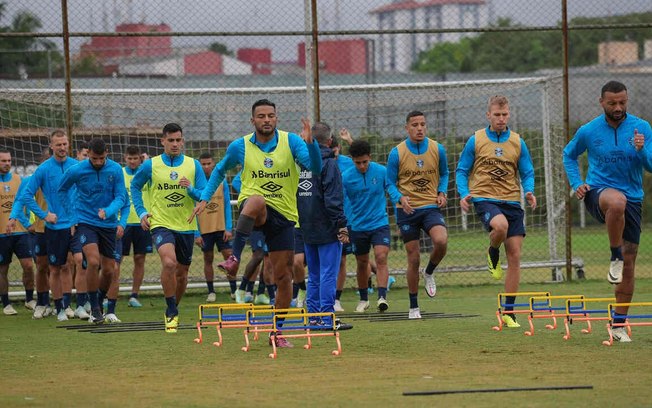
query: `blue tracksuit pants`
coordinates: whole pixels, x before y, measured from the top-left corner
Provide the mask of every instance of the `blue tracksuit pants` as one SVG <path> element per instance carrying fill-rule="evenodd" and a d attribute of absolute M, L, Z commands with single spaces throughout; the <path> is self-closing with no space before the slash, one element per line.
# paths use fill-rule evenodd
<path fill-rule="evenodd" d="M 332 243 L 315 245 L 313 244 L 304 244 L 305 250 L 305 257 L 308 269 L 307 300 L 308 313 L 325 312 L 334 312 L 334 308 L 336 285 L 342 250 L 342 244 L 338 241 Z M 329 318 L 322 319 L 326 325 L 332 324 Z"/>

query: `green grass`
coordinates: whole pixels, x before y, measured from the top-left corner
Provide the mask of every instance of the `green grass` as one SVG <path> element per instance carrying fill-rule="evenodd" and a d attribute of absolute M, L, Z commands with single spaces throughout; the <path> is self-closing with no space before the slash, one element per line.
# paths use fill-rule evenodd
<path fill-rule="evenodd" d="M 594 324 L 594 334 L 583 335 L 573 326 L 573 338 L 567 342 L 562 339 L 563 325 L 555 331 L 546 330 L 542 321 L 536 320 L 537 331 L 534 337 L 525 337 L 521 329 L 496 332 L 490 328 L 495 324 L 496 296 L 501 287 L 485 285 L 472 287 L 450 286 L 442 288 L 433 301 L 420 294 L 422 311 L 431 312 L 478 314 L 473 318 L 386 322 L 350 321 L 355 328 L 341 333 L 343 355 L 331 357 L 332 339 L 316 339 L 312 351 L 299 348 L 281 350 L 277 361 L 267 358 L 270 348 L 265 341 L 254 342 L 249 353 L 242 353 L 243 338 L 241 329 L 225 330 L 225 345 L 220 348 L 210 345 L 216 334 L 207 329 L 205 344 L 194 344 L 195 330 L 180 330 L 176 335 L 154 332 L 95 334 L 61 329 L 53 318 L 36 321 L 22 308 L 15 317 L 0 316 L 0 358 L 3 373 L 0 397 L 3 406 L 69 406 L 81 403 L 96 407 L 111 406 L 434 406 L 590 407 L 610 405 L 649 406 L 652 378 L 652 329 L 645 327 L 634 328 L 633 343 L 605 347 L 600 342 L 606 338 L 605 324 Z M 409 397 L 401 396 L 404 391 L 444 390 L 476 388 L 531 387 L 557 385 L 594 385 L 594 390 L 526 392 Z M 548 285 L 522 285 L 521 291 L 550 291 L 554 294 L 582 294 L 594 297 L 612 295 L 612 287 L 602 280 Z M 163 314 L 164 300 L 158 295 L 143 298 L 144 307 L 139 310 L 127 308 L 124 301 L 118 305 L 118 315 L 126 322 L 160 320 Z M 181 324 L 196 322 L 197 305 L 204 300 L 203 290 L 184 298 L 180 310 Z M 408 311 L 406 290 L 393 290 L 389 292 L 390 311 Z M 652 300 L 652 280 L 638 280 L 636 301 Z M 357 300 L 353 291 L 346 291 L 343 297 L 345 310 L 352 311 Z M 228 302 L 228 294 L 220 292 L 217 301 Z"/>

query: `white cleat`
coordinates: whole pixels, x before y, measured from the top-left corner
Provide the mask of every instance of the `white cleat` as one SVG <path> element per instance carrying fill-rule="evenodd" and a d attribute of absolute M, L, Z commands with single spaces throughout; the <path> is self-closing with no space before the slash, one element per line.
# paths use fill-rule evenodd
<path fill-rule="evenodd" d="M 613 284 L 617 284 L 622 282 L 623 263 L 624 264 L 623 260 L 617 259 L 610 262 L 610 266 L 607 279 L 609 283 Z"/>
<path fill-rule="evenodd" d="M 61 310 L 57 315 L 57 319 L 59 322 L 68 321 L 69 319 L 65 310 Z M 74 312 L 73 313 L 74 315 Z"/>
<path fill-rule="evenodd" d="M 43 306 L 37 305 L 34 310 L 34 312 L 32 318 L 35 319 L 41 319 L 46 316 L 46 306 Z"/>
<path fill-rule="evenodd" d="M 104 316 L 105 320 L 105 322 L 110 323 L 121 323 L 121 320 L 113 313 L 109 313 Z"/>
<path fill-rule="evenodd" d="M 335 300 L 334 307 L 334 311 L 337 312 L 343 312 L 345 311 L 341 304 L 340 300 Z"/>
<path fill-rule="evenodd" d="M 436 285 L 435 281 L 434 274 L 428 274 L 424 272 L 423 274 L 424 282 L 424 288 L 428 296 L 431 298 L 435 297 L 436 293 Z"/>
<path fill-rule="evenodd" d="M 36 306 L 36 301 L 34 300 L 30 300 L 29 302 L 25 302 L 25 309 L 26 307 L 29 311 L 30 310 L 34 311 Z"/>
<path fill-rule="evenodd" d="M 75 317 L 75 313 L 73 309 L 72 309 L 69 305 L 64 311 L 68 319 L 72 319 Z"/>
<path fill-rule="evenodd" d="M 17 315 L 17 312 L 11 304 L 6 305 L 3 310 L 4 315 Z"/>
<path fill-rule="evenodd" d="M 612 335 L 614 339 L 614 340 L 625 343 L 626 342 L 630 342 L 632 341 L 627 332 L 626 328 L 624 327 L 619 327 L 612 329 Z"/>
<path fill-rule="evenodd" d="M 212 293 L 209 293 L 206 299 L 206 302 L 211 303 L 215 302 L 216 300 L 216 293 L 214 292 L 210 292 Z"/>
<path fill-rule="evenodd" d="M 355 312 L 358 313 L 363 313 L 368 309 L 370 304 L 369 301 L 365 301 L 361 300 L 362 301 L 359 301 L 355 309 Z"/>
<path fill-rule="evenodd" d="M 75 309 L 74 313 L 74 317 L 78 318 L 82 320 L 88 320 L 90 317 L 90 315 L 88 314 L 83 306 L 79 306 Z"/>
<path fill-rule="evenodd" d="M 420 313 L 420 308 L 416 307 L 418 308 L 410 308 L 409 311 L 409 319 L 421 319 L 422 317 Z"/>

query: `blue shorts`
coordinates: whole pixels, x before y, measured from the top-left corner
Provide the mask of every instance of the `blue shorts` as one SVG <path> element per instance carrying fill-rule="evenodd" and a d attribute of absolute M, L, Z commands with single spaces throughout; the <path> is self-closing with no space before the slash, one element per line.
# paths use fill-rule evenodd
<path fill-rule="evenodd" d="M 13 254 L 16 254 L 18 259 L 32 258 L 32 251 L 30 237 L 26 232 L 21 234 L 14 234 L 2 237 L 0 237 L 0 265 L 8 265 L 12 260 Z"/>
<path fill-rule="evenodd" d="M 500 203 L 488 201 L 480 201 L 478 202 L 474 202 L 474 206 L 478 215 L 486 230 L 490 232 L 492 229 L 490 225 L 491 220 L 496 216 L 501 214 L 505 216 L 508 222 L 507 238 L 508 237 L 521 235 L 521 237 L 526 235 L 524 223 L 524 211 L 518 204 Z"/>
<path fill-rule="evenodd" d="M 371 246 L 381 245 L 389 247 L 391 240 L 389 226 L 385 226 L 369 231 L 350 231 L 350 237 L 353 244 L 353 250 L 356 255 L 364 255 L 369 253 Z"/>
<path fill-rule="evenodd" d="M 115 249 L 113 255 L 113 259 L 114 259 L 116 263 L 120 264 L 122 260 L 123 254 L 122 256 L 123 246 L 123 242 L 122 238 L 120 239 L 116 239 L 115 244 Z"/>
<path fill-rule="evenodd" d="M 83 223 L 79 223 L 75 234 L 83 248 L 84 247 L 91 244 L 97 244 L 100 254 L 105 257 L 113 259 L 116 248 L 116 228 L 111 228 L 99 227 Z"/>
<path fill-rule="evenodd" d="M 300 228 L 295 228 L 294 231 L 294 253 L 297 254 L 304 254 L 305 252 L 304 242 L 303 235 Z"/>
<path fill-rule="evenodd" d="M 420 231 L 422 230 L 427 234 L 429 234 L 430 229 L 435 226 L 441 226 L 446 227 L 444 219 L 439 208 L 427 208 L 415 209 L 413 213 L 409 215 L 404 212 L 402 208 L 397 208 L 397 224 L 398 224 L 401 237 L 404 243 L 420 239 Z"/>
<path fill-rule="evenodd" d="M 253 230 L 249 237 L 249 242 L 253 253 L 259 250 L 263 250 L 266 254 L 269 251 L 265 242 L 265 236 L 261 231 Z"/>
<path fill-rule="evenodd" d="M 625 213 L 625 225 L 622 237 L 625 241 L 638 245 L 640 242 L 642 203 L 632 202 L 628 200 L 626 204 Z M 589 190 L 584 197 L 584 203 L 587 210 L 593 217 L 601 223 L 605 224 L 605 217 L 599 206 L 599 197 L 603 190 L 603 189 Z"/>
<path fill-rule="evenodd" d="M 260 231 L 264 234 L 266 244 L 269 252 L 282 251 L 288 250 L 293 251 L 294 249 L 294 236 L 295 222 L 289 220 L 279 212 L 270 206 L 266 205 L 267 214 L 266 221 L 263 225 L 254 228 L 254 230 Z M 246 202 L 246 199 L 240 207 L 240 211 Z"/>
<path fill-rule="evenodd" d="M 204 244 L 202 248 L 202 252 L 212 252 L 214 247 L 217 246 L 218 251 L 221 252 L 227 249 L 232 249 L 231 241 L 224 241 L 224 231 L 215 231 L 210 233 L 202 234 L 201 235 Z"/>
<path fill-rule="evenodd" d="M 81 243 L 78 235 L 74 234 L 71 239 L 70 246 L 70 251 L 72 254 L 83 253 L 82 249 L 83 245 Z"/>
<path fill-rule="evenodd" d="M 71 230 L 70 228 L 59 229 L 57 230 L 46 227 L 44 234 L 48 244 L 46 245 L 48 260 L 49 264 L 53 266 L 61 266 L 66 264 L 68 255 L 71 250 L 72 239 Z"/>
<path fill-rule="evenodd" d="M 179 264 L 186 265 L 190 265 L 192 260 L 193 247 L 194 243 L 194 235 L 191 233 L 186 234 L 170 230 L 164 227 L 158 227 L 152 230 L 152 238 L 156 246 L 157 250 L 163 245 L 169 243 L 174 245 L 175 249 L 176 259 Z"/>
<path fill-rule="evenodd" d="M 122 255 L 127 257 L 130 253 L 130 249 L 133 245 L 134 250 L 134 254 L 143 254 L 152 253 L 152 238 L 150 232 L 143 230 L 140 225 L 127 225 L 122 238 L 123 242 L 122 249 Z"/>
<path fill-rule="evenodd" d="M 40 233 L 36 232 L 32 237 L 33 251 L 34 256 L 38 257 L 41 256 L 47 256 L 47 241 L 44 232 Z"/>

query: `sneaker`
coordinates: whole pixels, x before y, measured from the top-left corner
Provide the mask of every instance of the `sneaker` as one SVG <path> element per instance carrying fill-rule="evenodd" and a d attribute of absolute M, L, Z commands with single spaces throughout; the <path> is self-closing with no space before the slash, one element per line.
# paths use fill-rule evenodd
<path fill-rule="evenodd" d="M 270 299 L 268 295 L 264 294 L 260 294 L 255 296 L 254 303 L 256 305 L 269 305 L 270 303 Z"/>
<path fill-rule="evenodd" d="M 245 294 L 245 290 L 241 290 L 237 289 L 235 293 L 235 299 L 236 303 L 241 304 L 245 303 L 244 298 Z"/>
<path fill-rule="evenodd" d="M 212 293 L 209 293 L 206 299 L 206 302 L 211 303 L 215 302 L 216 300 L 216 294 L 214 292 L 210 292 Z"/>
<path fill-rule="evenodd" d="M 281 337 L 276 337 L 275 339 L 275 343 L 277 348 L 291 348 L 295 347 L 286 339 Z M 272 337 L 270 333 L 269 342 L 270 347 L 272 344 Z M 275 334 L 280 335 L 281 333 L 282 332 L 278 332 Z"/>
<path fill-rule="evenodd" d="M 626 328 L 624 327 L 617 327 L 613 329 L 612 330 L 612 335 L 614 339 L 620 342 L 630 342 L 632 341 L 627 332 Z"/>
<path fill-rule="evenodd" d="M 97 325 L 101 324 L 104 322 L 105 318 L 103 314 L 101 312 L 99 308 L 92 310 L 91 318 L 88 321 Z"/>
<path fill-rule="evenodd" d="M 17 312 L 11 304 L 8 304 L 8 305 L 4 307 L 3 312 L 6 315 L 17 315 Z"/>
<path fill-rule="evenodd" d="M 416 308 L 410 308 L 409 311 L 409 316 L 408 314 L 409 319 L 421 319 L 422 317 L 420 313 L 420 308 L 418 307 Z"/>
<path fill-rule="evenodd" d="M 396 282 L 396 278 L 393 276 L 389 276 L 388 281 L 387 287 L 387 291 L 389 291 L 391 290 L 391 286 Z"/>
<path fill-rule="evenodd" d="M 234 255 L 230 255 L 226 260 L 217 264 L 217 267 L 224 271 L 227 275 L 234 278 L 237 274 L 239 263 L 238 259 Z"/>
<path fill-rule="evenodd" d="M 138 308 L 142 307 L 142 305 L 137 298 L 133 297 L 130 297 L 128 303 L 128 305 L 129 307 Z"/>
<path fill-rule="evenodd" d="M 504 274 L 504 273 L 501 265 L 499 261 L 494 269 L 493 264 L 490 256 L 487 252 L 487 256 L 488 270 L 493 278 L 496 280 L 501 280 Z"/>
<path fill-rule="evenodd" d="M 353 328 L 353 325 L 351 324 L 345 323 L 343 322 L 339 319 L 335 319 L 335 330 L 341 331 L 344 330 L 349 330 Z"/>
<path fill-rule="evenodd" d="M 300 308 L 304 307 L 306 298 L 306 290 L 300 289 L 299 289 L 297 298 L 296 307 Z"/>
<path fill-rule="evenodd" d="M 378 311 L 382 313 L 383 312 L 387 310 L 389 306 L 387 301 L 385 298 L 381 297 L 382 298 L 378 298 L 377 305 Z"/>
<path fill-rule="evenodd" d="M 341 304 L 340 300 L 335 300 L 334 307 L 334 311 L 337 312 L 343 312 L 345 311 Z"/>
<path fill-rule="evenodd" d="M 236 299 L 236 295 L 234 291 L 233 293 L 230 294 L 231 299 L 234 300 Z"/>
<path fill-rule="evenodd" d="M 165 326 L 165 332 L 168 333 L 177 333 L 179 322 L 178 314 L 177 316 L 170 317 L 164 316 Z"/>
<path fill-rule="evenodd" d="M 36 306 L 36 301 L 34 300 L 30 300 L 29 302 L 25 302 L 24 306 L 29 310 L 35 311 L 34 310 Z"/>
<path fill-rule="evenodd" d="M 75 309 L 74 313 L 74 317 L 78 318 L 82 320 L 87 320 L 91 317 L 90 316 L 86 311 L 83 306 L 79 306 Z"/>
<path fill-rule="evenodd" d="M 84 304 L 84 308 L 86 312 L 90 315 L 92 310 L 91 306 L 90 301 L 88 301 Z"/>
<path fill-rule="evenodd" d="M 424 282 L 424 287 L 425 291 L 430 298 L 431 298 L 435 297 L 436 293 L 436 284 L 434 276 L 434 272 L 433 274 L 428 274 L 424 272 L 423 274 Z"/>
<path fill-rule="evenodd" d="M 68 319 L 72 319 L 75 317 L 75 313 L 73 309 L 69 306 L 64 310 L 64 311 Z"/>
<path fill-rule="evenodd" d="M 52 307 L 48 305 L 46 306 L 45 307 L 45 311 L 43 317 L 52 316 L 56 316 L 57 314 L 56 309 L 52 308 Z"/>
<path fill-rule="evenodd" d="M 359 301 L 355 309 L 355 312 L 358 313 L 364 313 L 369 307 L 369 301 L 361 301 L 363 300 Z"/>
<path fill-rule="evenodd" d="M 34 310 L 34 312 L 32 318 L 35 319 L 41 319 L 46 316 L 46 306 L 43 306 L 37 305 Z"/>
<path fill-rule="evenodd" d="M 57 319 L 59 322 L 68 321 L 69 319 L 65 310 L 63 309 L 57 313 Z M 74 315 L 74 312 L 73 313 Z"/>
<path fill-rule="evenodd" d="M 107 323 L 121 323 L 121 321 L 117 316 L 117 315 L 113 313 L 110 313 L 105 315 L 105 319 Z"/>
<path fill-rule="evenodd" d="M 244 302 L 247 303 L 251 303 L 254 299 L 254 297 L 251 292 L 246 292 L 244 298 Z"/>
<path fill-rule="evenodd" d="M 611 261 L 607 279 L 609 283 L 613 284 L 617 284 L 622 282 L 623 260 L 617 259 Z"/>
<path fill-rule="evenodd" d="M 519 323 L 518 323 L 513 315 L 507 314 L 503 314 L 502 316 L 502 320 L 505 325 L 509 328 L 517 328 L 521 327 Z"/>

